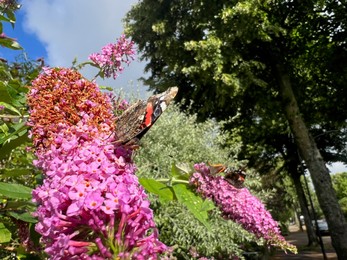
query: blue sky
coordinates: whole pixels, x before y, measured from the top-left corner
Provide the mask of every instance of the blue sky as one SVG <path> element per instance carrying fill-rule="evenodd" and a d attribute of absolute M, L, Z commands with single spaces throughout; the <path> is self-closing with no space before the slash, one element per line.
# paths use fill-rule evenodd
<path fill-rule="evenodd" d="M 79 62 L 86 61 L 89 54 L 100 51 L 101 47 L 113 41 L 122 34 L 124 30 L 122 20 L 126 13 L 137 0 L 128 0 L 124 1 L 110 0 L 89 1 L 81 0 L 21 0 L 22 7 L 17 13 L 17 22 L 14 30 L 8 24 L 4 29 L 5 34 L 16 39 L 24 48 L 28 56 L 32 59 L 44 57 L 47 64 L 51 66 L 70 66 L 72 61 L 77 58 Z M 137 79 L 143 76 L 144 64 L 136 60 L 130 64 L 116 80 L 97 81 L 101 85 L 111 86 L 117 90 L 122 89 L 131 96 L 132 95 L 143 97 L 148 96 L 147 88 L 140 83 Z M 11 60 L 22 52 L 20 51 L 8 50 L 4 48 L 0 48 L 0 57 Z M 96 73 L 95 69 L 89 68 L 82 71 L 84 76 L 91 79 Z"/>
<path fill-rule="evenodd" d="M 47 59 L 47 54 L 44 45 L 36 38 L 34 34 L 30 34 L 25 31 L 24 30 L 22 25 L 24 17 L 23 16 L 23 11 L 19 11 L 17 14 L 17 23 L 14 29 L 12 27 L 9 23 L 4 23 L 4 31 L 8 37 L 17 39 L 25 50 L 26 53 L 30 54 L 30 58 L 35 59 L 42 57 L 46 57 L 44 58 Z M 0 47 L 0 56 L 10 61 L 14 61 L 16 57 L 23 52 L 20 50 L 8 50 L 10 49 Z"/>

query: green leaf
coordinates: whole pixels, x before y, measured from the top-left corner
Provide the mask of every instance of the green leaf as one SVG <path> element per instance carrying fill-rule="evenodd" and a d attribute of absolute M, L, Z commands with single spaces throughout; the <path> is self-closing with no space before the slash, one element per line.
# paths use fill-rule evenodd
<path fill-rule="evenodd" d="M 29 127 L 29 126 L 26 125 L 26 122 L 22 122 L 13 126 L 16 130 L 12 132 L 6 136 L 0 139 L 0 144 L 2 144 L 9 141 L 11 138 L 11 141 L 20 137 L 23 137 L 23 141 L 28 141 L 28 137 L 25 135 L 24 135 Z M 1 159 L 1 154 L 0 157 Z"/>
<path fill-rule="evenodd" d="M 10 155 L 12 151 L 12 150 L 30 140 L 27 135 L 23 135 L 19 137 L 17 137 L 9 142 L 5 143 L 7 144 L 3 144 L 6 140 L 9 140 L 8 136 L 4 137 L 5 138 L 0 138 L 0 156 L 0 160 L 4 159 Z M 2 143 L 3 145 L 1 146 Z"/>
<path fill-rule="evenodd" d="M 8 183 L 0 182 L 0 194 L 6 197 L 16 199 L 28 199 L 32 197 L 31 193 L 32 191 L 32 189 L 28 187 L 18 184 Z"/>
<path fill-rule="evenodd" d="M 36 232 L 35 227 L 35 225 L 31 224 L 29 225 L 30 231 L 30 238 L 31 240 L 37 248 L 40 246 L 40 240 L 41 236 L 40 234 Z M 39 259 L 41 259 L 40 257 Z"/>
<path fill-rule="evenodd" d="M 16 21 L 16 17 L 14 11 L 13 11 L 9 9 L 6 11 L 6 14 L 12 24 L 14 24 Z"/>
<path fill-rule="evenodd" d="M 210 223 L 208 221 L 208 211 L 212 209 L 211 207 L 212 207 L 210 203 L 205 201 L 200 197 L 193 192 L 184 184 L 173 184 L 173 189 L 178 200 L 180 202 L 185 205 L 188 209 L 206 228 L 211 229 Z"/>
<path fill-rule="evenodd" d="M 3 223 L 0 223 L 0 243 L 5 243 L 10 242 L 11 238 L 11 232 L 7 229 Z"/>
<path fill-rule="evenodd" d="M 16 219 L 21 220 L 25 222 L 33 223 L 37 223 L 37 219 L 33 217 L 31 213 L 27 212 L 21 213 L 19 213 L 12 211 L 8 213 L 9 216 L 10 214 L 10 216 L 15 218 Z"/>
<path fill-rule="evenodd" d="M 174 164 L 173 166 L 172 164 L 171 174 L 174 179 L 181 180 L 189 180 L 190 175 L 191 171 L 187 170 L 187 166 L 183 166 L 183 164 L 180 164 L 178 168 L 178 166 Z M 180 167 L 182 168 L 179 168 Z M 187 171 L 189 172 L 186 172 Z"/>
<path fill-rule="evenodd" d="M 0 38 L 0 45 L 7 48 L 15 50 L 19 50 L 22 49 L 22 48 L 19 43 L 12 39 L 8 38 Z"/>
<path fill-rule="evenodd" d="M 140 178 L 139 181 L 141 184 L 148 192 L 158 195 L 161 202 L 168 201 L 172 201 L 174 198 L 174 194 L 171 188 L 164 184 L 153 179 Z"/>
<path fill-rule="evenodd" d="M 8 212 L 16 210 L 21 210 L 31 208 L 35 209 L 35 205 L 31 200 L 31 198 L 25 201 L 23 200 L 9 200 L 4 203 L 3 210 Z"/>
<path fill-rule="evenodd" d="M 113 88 L 108 86 L 99 86 L 100 89 L 103 90 L 113 91 Z"/>
<path fill-rule="evenodd" d="M 215 208 L 215 204 L 210 200 L 209 199 L 205 199 L 203 202 L 202 206 L 202 210 L 204 211 L 208 211 L 206 212 L 213 210 Z"/>
<path fill-rule="evenodd" d="M 0 106 L 3 106 L 7 109 L 19 115 L 20 117 L 21 115 L 21 113 L 13 106 L 7 103 L 3 102 L 0 101 Z"/>
<path fill-rule="evenodd" d="M 3 123 L 5 124 L 0 125 L 0 129 L 3 133 L 7 133 L 9 130 L 9 126 L 8 128 L 7 124 Z"/>
<path fill-rule="evenodd" d="M 4 178 L 13 177 L 17 177 L 30 174 L 32 173 L 32 169 L 22 168 L 17 168 L 15 169 L 1 169 L 0 172 L 0 179 Z"/>
<path fill-rule="evenodd" d="M 0 82 L 0 99 L 1 101 L 10 102 L 12 101 L 12 99 L 7 90 L 7 85 L 4 84 L 4 82 Z M 0 76 L 2 76 L 1 73 Z M 2 72 L 4 72 L 3 70 Z"/>
<path fill-rule="evenodd" d="M 4 16 L 2 12 L 0 15 L 0 21 L 12 22 L 11 21 L 11 20 Z"/>

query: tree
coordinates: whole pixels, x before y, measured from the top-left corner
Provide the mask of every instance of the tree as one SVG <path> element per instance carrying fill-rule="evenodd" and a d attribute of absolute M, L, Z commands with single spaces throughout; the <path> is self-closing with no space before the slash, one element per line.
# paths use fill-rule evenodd
<path fill-rule="evenodd" d="M 270 179 L 275 178 L 271 172 L 276 172 L 278 178 L 284 178 L 279 174 L 283 172 L 290 176 L 296 192 L 296 196 L 300 207 L 301 213 L 304 217 L 308 241 L 308 245 L 313 245 L 317 244 L 317 237 L 313 228 L 312 222 L 312 218 L 309 213 L 307 200 L 304 193 L 300 179 L 303 172 L 297 149 L 293 139 L 290 134 L 284 119 L 277 119 L 276 124 L 273 123 L 273 117 L 268 117 L 264 114 L 257 119 L 257 123 L 249 123 L 249 118 L 239 117 L 229 122 L 234 126 L 232 139 L 237 138 L 243 140 L 243 144 L 238 155 L 239 159 L 243 158 L 248 160 L 248 165 L 257 169 L 263 175 L 269 175 Z M 280 109 L 270 109 L 269 107 L 268 112 L 277 111 Z M 266 107 L 267 103 L 263 103 L 262 108 Z M 287 186 L 282 186 L 282 189 L 287 189 Z M 259 129 L 265 129 L 262 131 Z"/>
<path fill-rule="evenodd" d="M 332 130 L 336 131 L 336 140 L 343 140 L 344 132 L 346 128 L 346 89 L 343 84 L 346 79 L 346 68 L 334 66 L 337 61 L 346 61 L 346 6 L 337 1 L 302 1 L 298 2 L 246 1 L 162 1 L 144 0 L 135 5 L 127 15 L 128 31 L 142 52 L 142 58 L 149 61 L 145 69 L 152 74 L 145 81 L 152 89 L 161 90 L 177 84 L 180 88 L 179 98 L 194 99 L 192 109 L 197 112 L 201 119 L 213 117 L 219 120 L 235 116 L 243 119 L 245 129 L 250 125 L 258 125 L 260 130 L 268 130 L 262 122 L 282 123 L 284 128 L 290 129 L 300 154 L 309 170 L 323 211 L 331 231 L 332 242 L 339 259 L 347 259 L 347 225 L 333 189 L 329 172 L 323 159 L 324 151 L 318 149 L 318 140 L 313 138 L 311 133 L 320 132 L 326 134 Z M 330 145 L 337 152 L 342 141 Z M 334 104 L 326 101 L 334 100 Z"/>

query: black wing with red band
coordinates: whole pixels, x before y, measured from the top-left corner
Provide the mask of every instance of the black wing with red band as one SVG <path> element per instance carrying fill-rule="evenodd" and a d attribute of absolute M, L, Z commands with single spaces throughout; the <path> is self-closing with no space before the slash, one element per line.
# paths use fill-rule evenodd
<path fill-rule="evenodd" d="M 116 135 L 118 139 L 117 143 L 128 146 L 137 145 L 139 141 L 156 121 L 174 98 L 178 91 L 178 87 L 173 87 L 162 93 L 155 95 L 151 96 L 147 101 L 141 100 L 138 101 L 132 105 L 119 116 L 116 122 Z"/>

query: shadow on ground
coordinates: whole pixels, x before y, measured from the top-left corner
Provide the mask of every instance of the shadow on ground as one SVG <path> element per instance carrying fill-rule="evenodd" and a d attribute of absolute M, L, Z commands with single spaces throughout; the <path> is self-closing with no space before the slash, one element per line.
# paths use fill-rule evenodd
<path fill-rule="evenodd" d="M 301 232 L 297 226 L 294 225 L 289 227 L 289 235 L 285 237 L 287 241 L 297 246 L 298 250 L 298 254 L 294 254 L 290 253 L 287 254 L 282 251 L 277 250 L 274 255 L 269 258 L 272 260 L 289 260 L 300 259 L 313 260 L 318 259 L 316 260 L 324 259 L 322 254 L 321 247 L 319 246 L 312 248 L 307 247 L 308 241 L 306 232 Z M 329 260 L 337 260 L 336 254 L 331 244 L 330 236 L 323 236 L 323 241 L 326 255 Z"/>

